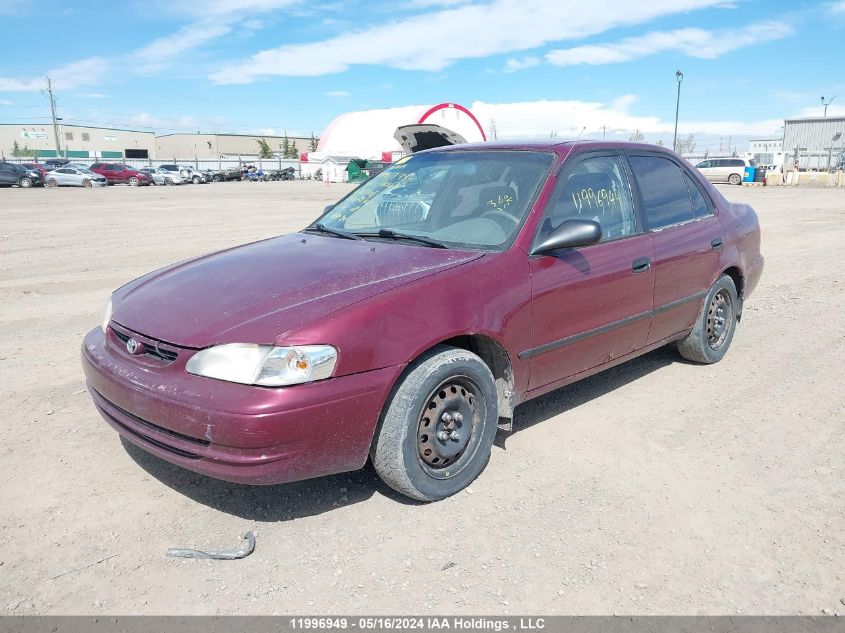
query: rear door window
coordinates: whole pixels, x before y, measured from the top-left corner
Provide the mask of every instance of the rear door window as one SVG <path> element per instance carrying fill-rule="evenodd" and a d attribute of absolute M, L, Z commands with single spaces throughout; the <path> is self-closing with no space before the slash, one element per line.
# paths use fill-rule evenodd
<path fill-rule="evenodd" d="M 694 212 L 696 218 L 702 218 L 713 214 L 713 210 L 711 205 L 699 186 L 692 177 L 685 173 L 684 175 Z"/>
<path fill-rule="evenodd" d="M 655 230 L 695 219 L 688 189 L 681 169 L 670 159 L 652 155 L 630 156 L 631 165 L 639 187 L 649 228 Z"/>

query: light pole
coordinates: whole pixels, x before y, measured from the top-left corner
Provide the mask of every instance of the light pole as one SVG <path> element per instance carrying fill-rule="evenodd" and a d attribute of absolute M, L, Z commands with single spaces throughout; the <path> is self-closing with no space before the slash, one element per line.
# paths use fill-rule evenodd
<path fill-rule="evenodd" d="M 824 96 L 821 97 L 821 102 L 824 107 L 824 111 L 823 116 L 826 117 L 827 111 L 828 106 L 836 99 L 836 96 L 833 97 L 827 100 L 826 101 Z"/>
<path fill-rule="evenodd" d="M 675 123 L 673 143 L 673 151 L 676 151 L 677 147 L 677 132 L 678 126 L 679 108 L 681 85 L 683 81 L 684 77 L 683 73 L 677 69 L 675 74 L 677 82 L 677 93 L 676 108 Z"/>

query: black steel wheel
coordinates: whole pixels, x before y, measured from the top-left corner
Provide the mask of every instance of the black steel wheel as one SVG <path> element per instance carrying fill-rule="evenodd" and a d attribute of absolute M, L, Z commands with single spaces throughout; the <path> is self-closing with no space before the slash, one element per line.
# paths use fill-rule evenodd
<path fill-rule="evenodd" d="M 735 281 L 728 275 L 722 275 L 710 289 L 705 298 L 702 310 L 692 329 L 686 337 L 678 342 L 677 346 L 681 355 L 688 360 L 706 364 L 718 362 L 726 353 L 732 341 L 736 328 L 740 306 Z"/>
<path fill-rule="evenodd" d="M 465 488 L 482 472 L 489 458 L 498 423 L 497 391 L 491 371 L 481 358 L 467 350 L 445 346 L 438 346 L 411 364 L 392 392 L 384 409 L 370 453 L 376 471 L 390 487 L 411 498 L 426 501 L 443 499 Z"/>

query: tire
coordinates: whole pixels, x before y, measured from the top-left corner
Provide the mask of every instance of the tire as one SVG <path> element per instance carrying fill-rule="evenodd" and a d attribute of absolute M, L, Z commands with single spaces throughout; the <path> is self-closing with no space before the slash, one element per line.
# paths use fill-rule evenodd
<path fill-rule="evenodd" d="M 137 177 L 130 177 L 128 180 L 128 184 L 131 186 L 135 187 L 139 186 L 139 181 Z"/>
<path fill-rule="evenodd" d="M 192 179 L 192 183 L 195 184 L 199 184 L 201 180 L 200 177 L 196 176 L 195 175 Z"/>
<path fill-rule="evenodd" d="M 49 187 L 51 188 L 59 186 L 55 178 L 49 178 L 45 183 L 45 187 Z"/>
<path fill-rule="evenodd" d="M 218 175 L 215 175 L 213 178 L 213 182 L 221 182 L 223 181 L 223 177 Z"/>
<path fill-rule="evenodd" d="M 83 183 L 83 187 L 90 188 L 93 186 L 92 183 L 93 182 L 89 179 L 84 179 L 82 185 Z"/>
<path fill-rule="evenodd" d="M 742 181 L 742 176 L 738 174 L 731 174 L 728 180 L 729 184 L 734 185 L 740 185 Z"/>
<path fill-rule="evenodd" d="M 28 188 L 32 187 L 33 183 L 31 178 L 25 176 L 19 179 L 18 183 L 19 187 L 24 188 Z"/>
<path fill-rule="evenodd" d="M 402 494 L 419 501 L 436 501 L 455 494 L 470 484 L 482 471 L 488 462 L 498 423 L 497 393 L 492 372 L 480 357 L 463 349 L 440 345 L 412 363 L 401 380 L 395 387 L 383 412 L 370 452 L 374 467 L 385 483 Z M 437 416 L 425 415 L 431 411 Z"/>
<path fill-rule="evenodd" d="M 691 332 L 676 345 L 680 355 L 687 360 L 705 364 L 712 364 L 722 359 L 730 346 L 737 324 L 737 314 L 740 306 L 734 281 L 729 275 L 722 275 L 711 288 L 706 296 L 702 310 Z"/>
<path fill-rule="evenodd" d="M 172 178 L 168 177 L 165 177 L 164 182 L 165 186 L 168 186 L 173 185 L 173 181 Z"/>

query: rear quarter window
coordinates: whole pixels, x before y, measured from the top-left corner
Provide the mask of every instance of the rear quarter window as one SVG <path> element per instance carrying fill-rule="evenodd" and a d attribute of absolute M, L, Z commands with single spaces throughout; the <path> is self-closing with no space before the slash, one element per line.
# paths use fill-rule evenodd
<path fill-rule="evenodd" d="M 630 156 L 631 166 L 638 184 L 649 229 L 655 230 L 695 219 L 690 196 L 681 169 L 670 159 L 658 156 L 640 156 Z"/>

